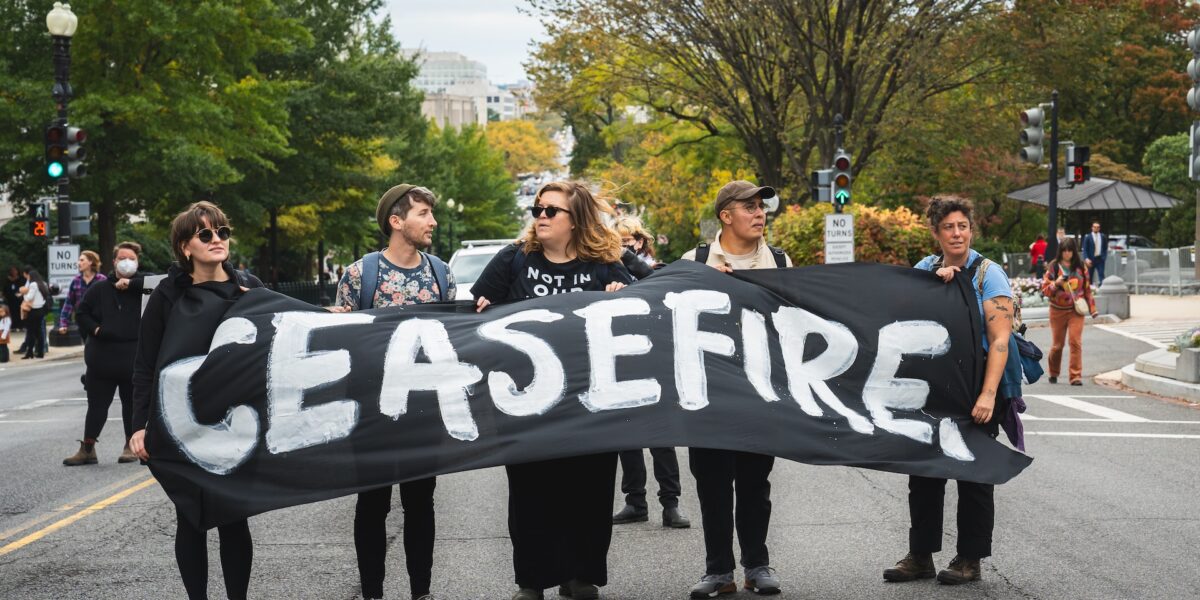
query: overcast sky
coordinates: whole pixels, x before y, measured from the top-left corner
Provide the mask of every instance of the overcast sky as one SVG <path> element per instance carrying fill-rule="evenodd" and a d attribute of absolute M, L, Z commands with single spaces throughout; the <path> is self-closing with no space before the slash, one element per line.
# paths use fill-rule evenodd
<path fill-rule="evenodd" d="M 545 38 L 536 18 L 518 12 L 517 6 L 526 6 L 523 0 L 387 0 L 386 10 L 390 13 L 396 37 L 404 47 L 421 47 L 430 51 L 456 51 L 487 65 L 489 80 L 498 84 L 515 82 L 526 77 L 521 63 L 527 58 L 530 40 Z"/>

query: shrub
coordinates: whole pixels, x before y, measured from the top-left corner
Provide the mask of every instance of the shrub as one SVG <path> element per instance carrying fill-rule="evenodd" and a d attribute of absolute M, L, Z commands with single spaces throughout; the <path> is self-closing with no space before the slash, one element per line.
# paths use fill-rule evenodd
<path fill-rule="evenodd" d="M 859 262 L 874 262 L 910 266 L 932 252 L 933 244 L 930 233 L 920 216 L 903 206 L 893 209 L 883 209 L 862 205 L 851 205 L 845 210 L 855 218 L 855 260 Z M 832 205 L 827 203 L 811 203 L 806 206 L 790 206 L 786 212 L 775 219 L 771 229 L 772 243 L 783 248 L 797 265 L 823 264 L 824 260 L 824 233 L 825 215 L 833 213 Z"/>

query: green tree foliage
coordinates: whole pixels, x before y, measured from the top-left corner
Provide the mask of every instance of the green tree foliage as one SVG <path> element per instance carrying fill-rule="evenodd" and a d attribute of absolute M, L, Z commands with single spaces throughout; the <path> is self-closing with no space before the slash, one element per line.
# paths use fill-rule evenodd
<path fill-rule="evenodd" d="M 1187 132 L 1158 138 L 1148 147 L 1142 161 L 1153 182 L 1153 188 L 1182 201 L 1163 216 L 1154 240 L 1161 247 L 1179 247 L 1193 245 L 1196 241 L 1196 183 L 1188 179 L 1187 164 L 1190 159 L 1190 142 Z"/>
<path fill-rule="evenodd" d="M 516 238 L 519 226 L 515 197 L 516 185 L 506 169 L 503 155 L 490 146 L 482 130 L 474 126 L 439 129 L 431 124 L 422 143 L 417 145 L 398 144 L 393 148 L 398 165 L 393 174 L 396 182 L 402 181 L 426 187 L 434 191 L 440 201 L 434 212 L 439 224 L 434 252 L 448 258 L 454 249 L 449 230 L 453 222 L 454 240 Z M 448 209 L 447 202 L 450 198 L 464 207 L 461 213 Z"/>

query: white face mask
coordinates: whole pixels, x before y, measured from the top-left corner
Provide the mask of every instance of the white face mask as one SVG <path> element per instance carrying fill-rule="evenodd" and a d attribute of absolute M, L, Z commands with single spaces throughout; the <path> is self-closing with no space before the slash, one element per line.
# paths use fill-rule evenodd
<path fill-rule="evenodd" d="M 138 261 L 131 259 L 122 259 L 116 263 L 116 269 L 118 274 L 126 277 L 134 275 L 137 271 L 138 265 Z"/>

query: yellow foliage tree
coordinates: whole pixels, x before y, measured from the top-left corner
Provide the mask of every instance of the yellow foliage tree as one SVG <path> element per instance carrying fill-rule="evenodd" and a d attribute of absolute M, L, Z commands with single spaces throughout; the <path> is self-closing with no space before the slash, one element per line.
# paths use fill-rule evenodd
<path fill-rule="evenodd" d="M 929 253 L 932 246 L 931 236 L 921 217 L 907 208 L 884 209 L 853 203 L 845 210 L 855 216 L 855 261 L 860 262 L 873 262 L 910 266 Z M 824 264 L 824 235 L 825 215 L 833 212 L 832 205 L 827 203 L 811 203 L 805 206 L 790 206 L 772 225 L 772 242 L 783 248 L 797 265 Z"/>
<path fill-rule="evenodd" d="M 520 174 L 554 169 L 558 167 L 558 147 L 549 136 L 538 130 L 533 121 L 519 120 L 488 123 L 485 133 L 489 146 L 503 154 L 506 168 L 514 178 Z"/>

